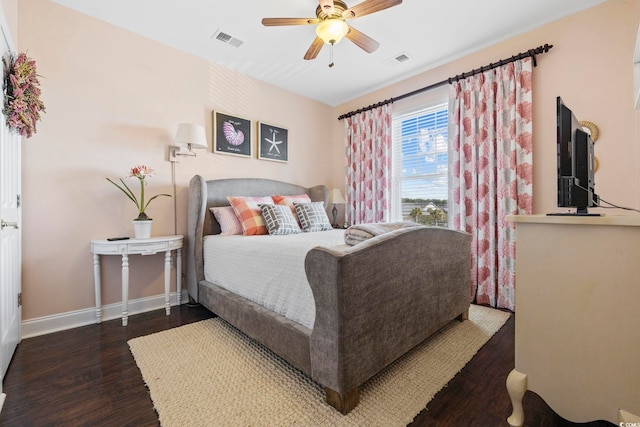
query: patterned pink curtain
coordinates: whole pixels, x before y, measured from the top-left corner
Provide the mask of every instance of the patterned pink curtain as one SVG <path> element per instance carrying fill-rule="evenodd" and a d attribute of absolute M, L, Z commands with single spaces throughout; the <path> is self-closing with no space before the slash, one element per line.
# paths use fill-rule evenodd
<path fill-rule="evenodd" d="M 391 104 L 386 104 L 371 110 L 360 113 L 345 119 L 346 166 L 347 164 L 345 197 L 346 201 L 345 210 L 347 224 L 357 224 L 371 222 L 385 222 L 389 220 L 390 212 L 392 133 Z"/>
<path fill-rule="evenodd" d="M 515 310 L 515 225 L 504 220 L 506 215 L 532 213 L 532 62 L 530 57 L 468 78 L 452 84 L 450 88 L 449 120 L 451 141 L 450 150 L 450 217 L 454 228 L 464 230 L 472 234 L 472 270 L 471 299 L 478 303 Z"/>

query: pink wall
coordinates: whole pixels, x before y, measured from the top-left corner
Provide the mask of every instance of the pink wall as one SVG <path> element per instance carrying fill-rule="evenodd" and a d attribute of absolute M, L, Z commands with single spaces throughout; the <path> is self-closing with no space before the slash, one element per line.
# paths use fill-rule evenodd
<path fill-rule="evenodd" d="M 597 193 L 605 199 L 619 205 L 640 208 L 640 181 L 637 126 L 638 114 L 633 107 L 633 85 L 632 62 L 640 12 L 639 3 L 634 0 L 611 0 L 602 4 L 465 57 L 335 108 L 334 117 L 350 111 L 433 84 L 447 78 L 546 43 L 554 45 L 552 50 L 538 57 L 538 66 L 534 70 L 534 213 L 556 212 L 556 156 L 555 99 L 559 94 L 580 120 L 591 121 L 599 125 L 600 137 L 594 147 L 601 166 L 595 176 Z M 401 111 L 412 105 L 419 105 L 447 98 L 449 89 L 445 87 L 394 103 L 394 111 Z M 334 134 L 337 146 L 342 147 L 343 122 L 335 125 Z M 608 215 L 626 214 L 624 210 L 606 211 Z M 333 162 L 340 160 L 338 154 Z"/>
<path fill-rule="evenodd" d="M 601 166 L 596 176 L 598 194 L 621 205 L 640 207 L 637 137 L 638 114 L 633 108 L 631 62 L 640 11 L 636 0 L 614 0 L 473 54 L 335 108 L 306 99 L 64 8 L 46 0 L 21 0 L 18 4 L 19 47 L 37 60 L 47 112 L 36 136 L 23 142 L 23 287 L 25 320 L 90 308 L 94 303 L 90 239 L 132 234 L 133 205 L 103 178 L 123 176 L 134 163 L 145 162 L 158 172 L 147 188 L 152 192 L 171 192 L 171 170 L 165 154 L 179 122 L 203 123 L 211 134 L 211 111 L 216 109 L 289 127 L 291 151 L 289 164 L 239 158 L 200 151 L 197 158 L 184 158 L 176 167 L 178 215 L 178 233 L 184 233 L 188 180 L 196 173 L 212 178 L 233 177 L 267 177 L 308 185 L 324 183 L 332 187 L 344 185 L 343 123 L 335 120 L 340 114 L 392 97 L 544 43 L 556 45 L 549 53 L 539 56 L 534 78 L 534 211 L 545 212 L 555 210 L 555 97 L 560 94 L 581 120 L 594 121 L 602 133 L 595 150 Z M 132 258 L 130 299 L 162 294 L 162 256 Z M 107 256 L 103 264 L 103 303 L 120 302 L 120 259 Z M 173 234 L 173 200 L 165 198 L 154 201 L 149 213 L 155 219 L 154 234 Z M 396 111 L 447 97 L 446 87 L 394 104 Z"/>
<path fill-rule="evenodd" d="M 42 83 L 43 99 L 47 109 L 36 136 L 23 141 L 23 320 L 88 308 L 94 306 L 93 271 L 89 240 L 133 234 L 132 220 L 137 213 L 133 204 L 104 178 L 125 176 L 134 164 L 145 163 L 156 170 L 157 175 L 148 183 L 148 193 L 171 192 L 171 164 L 166 160 L 167 149 L 180 122 L 191 122 L 206 125 L 211 148 L 211 111 L 218 110 L 281 125 L 289 129 L 290 158 L 288 164 L 216 154 L 201 150 L 196 158 L 183 158 L 176 166 L 178 217 L 178 233 L 185 233 L 188 181 L 195 173 L 211 178 L 236 177 L 269 177 L 307 186 L 332 183 L 330 131 L 326 125 L 334 120 L 330 107 L 274 87 L 65 8 L 47 0 L 20 0 L 19 5 L 19 47 L 36 60 Z M 163 294 L 163 255 L 131 258 L 130 299 Z M 103 304 L 120 302 L 120 257 L 103 257 Z M 154 220 L 153 235 L 174 234 L 172 198 L 154 200 L 148 213 Z"/>
<path fill-rule="evenodd" d="M 5 18 L 6 23 L 9 28 L 10 36 L 14 45 L 17 45 L 17 41 L 18 17 L 18 0 L 0 0 L 0 5 Z"/>

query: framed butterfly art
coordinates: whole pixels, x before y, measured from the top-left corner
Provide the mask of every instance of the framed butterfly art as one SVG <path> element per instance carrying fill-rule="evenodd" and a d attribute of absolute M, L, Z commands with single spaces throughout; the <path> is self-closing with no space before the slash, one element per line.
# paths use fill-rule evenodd
<path fill-rule="evenodd" d="M 222 112 L 214 111 L 213 116 L 214 139 L 213 144 L 215 153 L 227 154 L 247 157 L 252 158 L 252 127 L 251 120 L 244 118 L 227 114 Z"/>

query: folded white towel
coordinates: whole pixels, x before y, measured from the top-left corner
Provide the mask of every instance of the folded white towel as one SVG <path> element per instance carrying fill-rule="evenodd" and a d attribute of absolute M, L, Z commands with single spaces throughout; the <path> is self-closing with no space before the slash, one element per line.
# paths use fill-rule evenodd
<path fill-rule="evenodd" d="M 385 223 L 364 223 L 350 226 L 345 232 L 345 243 L 352 246 L 378 235 L 402 228 L 416 227 L 420 227 L 421 225 L 414 222 L 406 221 L 401 222 Z"/>

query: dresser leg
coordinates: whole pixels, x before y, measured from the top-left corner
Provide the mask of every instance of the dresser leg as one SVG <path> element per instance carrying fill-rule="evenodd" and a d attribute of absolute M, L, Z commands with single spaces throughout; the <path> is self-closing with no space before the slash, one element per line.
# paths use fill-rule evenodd
<path fill-rule="evenodd" d="M 511 427 L 522 427 L 524 423 L 524 413 L 522 403 L 523 398 L 527 388 L 527 378 L 526 374 L 521 373 L 514 369 L 509 373 L 506 383 L 507 389 L 511 400 L 513 411 L 511 416 L 506 419 Z"/>

